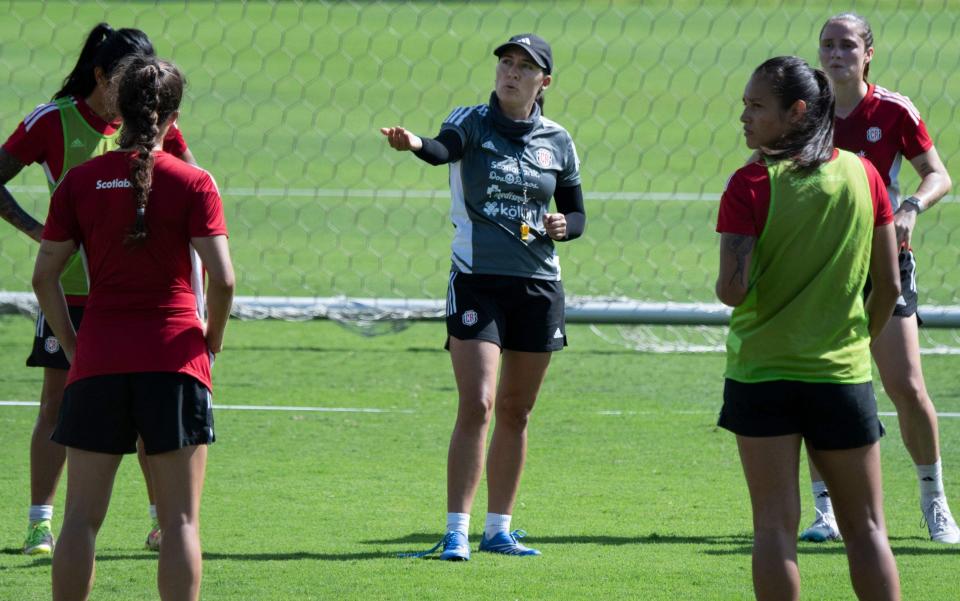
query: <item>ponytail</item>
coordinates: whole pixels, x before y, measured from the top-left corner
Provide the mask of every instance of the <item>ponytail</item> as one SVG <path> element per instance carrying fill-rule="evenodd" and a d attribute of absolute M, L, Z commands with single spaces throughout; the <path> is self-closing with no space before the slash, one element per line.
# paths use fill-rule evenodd
<path fill-rule="evenodd" d="M 185 83 L 182 75 L 173 64 L 151 56 L 135 55 L 122 63 L 118 70 L 117 107 L 124 122 L 119 141 L 121 148 L 132 148 L 134 152 L 131 158 L 130 178 L 135 204 L 135 220 L 125 240 L 128 245 L 138 245 L 147 238 L 146 210 L 151 189 L 154 161 L 153 150 L 160 132 L 160 127 L 179 108 Z"/>
<path fill-rule="evenodd" d="M 835 98 L 831 82 L 822 70 L 812 68 L 804 59 L 791 56 L 771 58 L 755 70 L 754 77 L 763 77 L 770 86 L 774 96 L 778 99 L 781 111 L 787 111 L 800 99 L 806 104 L 806 110 L 801 120 L 792 127 L 777 144 L 777 153 L 763 153 L 773 160 L 789 159 L 798 170 L 812 169 L 831 159 L 834 150 L 833 137 L 834 132 Z"/>
<path fill-rule="evenodd" d="M 150 56 L 154 56 L 154 49 L 149 39 L 145 33 L 137 29 L 124 28 L 119 30 L 114 30 L 106 23 L 99 23 L 89 33 L 74 68 L 64 80 L 61 89 L 54 95 L 53 99 L 69 96 L 85 99 L 91 95 L 96 87 L 95 69 L 99 67 L 105 77 L 109 77 L 119 62 L 127 56 L 138 53 Z"/>

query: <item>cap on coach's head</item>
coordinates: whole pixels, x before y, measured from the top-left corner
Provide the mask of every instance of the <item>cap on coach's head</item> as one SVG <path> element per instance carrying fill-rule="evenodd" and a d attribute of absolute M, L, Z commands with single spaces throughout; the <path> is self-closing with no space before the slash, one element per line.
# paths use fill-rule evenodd
<path fill-rule="evenodd" d="M 499 57 L 510 47 L 516 47 L 520 48 L 530 55 L 534 62 L 544 70 L 547 75 L 551 74 L 553 65 L 552 53 L 550 45 L 542 38 L 532 33 L 513 35 L 507 42 L 502 44 L 495 49 L 493 54 Z"/>

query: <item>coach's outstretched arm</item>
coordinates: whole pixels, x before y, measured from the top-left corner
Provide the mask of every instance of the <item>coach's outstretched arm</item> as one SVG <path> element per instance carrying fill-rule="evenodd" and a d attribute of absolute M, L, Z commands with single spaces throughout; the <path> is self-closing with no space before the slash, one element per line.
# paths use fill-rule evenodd
<path fill-rule="evenodd" d="M 720 245 L 720 262 L 719 273 L 715 288 L 717 297 L 725 304 L 732 307 L 736 307 L 743 302 L 749 289 L 749 276 L 752 254 L 757 238 L 753 236 L 727 233 L 722 233 Z"/>

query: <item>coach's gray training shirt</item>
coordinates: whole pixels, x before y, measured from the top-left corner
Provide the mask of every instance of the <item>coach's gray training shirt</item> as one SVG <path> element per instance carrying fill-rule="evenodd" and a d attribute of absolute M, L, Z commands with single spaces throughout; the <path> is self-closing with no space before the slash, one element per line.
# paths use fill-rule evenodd
<path fill-rule="evenodd" d="M 451 216 L 456 231 L 452 247 L 452 269 L 461 273 L 497 274 L 560 281 L 560 267 L 552 239 L 546 234 L 542 220 L 557 187 L 571 187 L 580 184 L 579 162 L 574 144 L 568 132 L 552 120 L 539 116 L 533 130 L 522 139 L 506 137 L 494 128 L 489 104 L 455 108 L 442 125 L 441 131 L 449 129 L 459 134 L 463 144 L 463 158 L 450 164 Z M 525 241 L 522 237 L 521 224 L 530 227 Z"/>

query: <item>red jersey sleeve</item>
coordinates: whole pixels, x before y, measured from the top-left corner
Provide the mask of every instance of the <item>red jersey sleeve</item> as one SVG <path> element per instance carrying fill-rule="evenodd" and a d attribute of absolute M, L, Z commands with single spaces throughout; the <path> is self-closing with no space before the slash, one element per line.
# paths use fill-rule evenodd
<path fill-rule="evenodd" d="M 867 159 L 863 157 L 859 157 L 864 165 L 868 179 L 873 204 L 875 219 L 875 227 L 885 226 L 893 221 L 893 213 L 891 204 L 886 187 L 881 176 L 872 163 Z"/>
<path fill-rule="evenodd" d="M 46 104 L 38 107 L 23 120 L 2 146 L 3 150 L 25 165 L 44 161 L 48 140 L 56 140 L 62 138 L 60 126 L 59 112 L 54 104 Z"/>
<path fill-rule="evenodd" d="M 187 145 L 181 131 L 178 127 L 175 121 L 168 130 L 164 138 L 162 148 L 164 151 L 177 157 L 181 157 L 188 149 Z"/>
<path fill-rule="evenodd" d="M 68 174 L 55 190 L 52 196 L 48 213 L 42 234 L 42 238 L 52 241 L 60 242 L 71 240 L 80 245 L 80 230 L 75 213 L 69 203 L 70 194 L 69 190 L 71 179 Z"/>
<path fill-rule="evenodd" d="M 769 176 L 766 168 L 761 162 L 754 162 L 736 171 L 728 182 L 720 201 L 716 231 L 720 233 L 727 233 L 754 236 L 759 237 L 765 225 L 770 203 L 770 187 Z"/>
<path fill-rule="evenodd" d="M 903 149 L 903 156 L 909 160 L 927 151 L 933 147 L 933 142 L 926 128 L 925 124 L 918 114 L 907 112 L 904 116 L 901 123 L 901 146 Z"/>
<path fill-rule="evenodd" d="M 188 219 L 189 237 L 209 237 L 221 235 L 227 235 L 227 231 L 221 198 L 215 182 L 210 174 L 201 170 L 202 175 L 195 183 L 194 191 L 196 196 L 190 206 L 190 213 Z"/>

